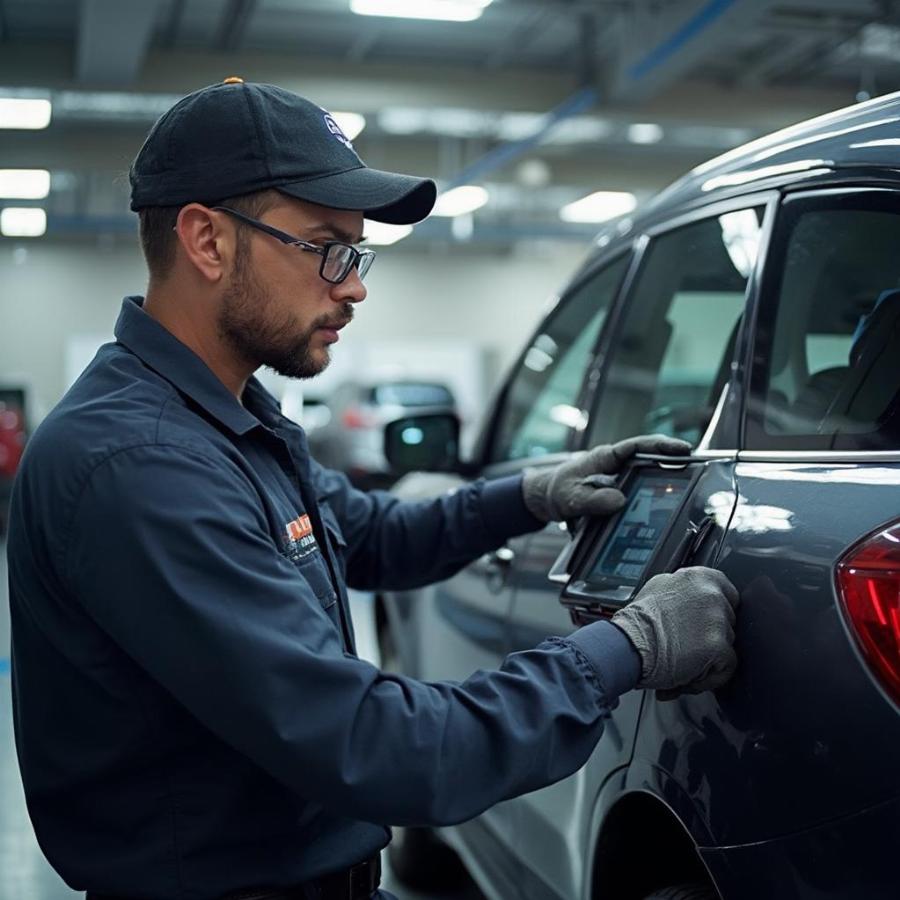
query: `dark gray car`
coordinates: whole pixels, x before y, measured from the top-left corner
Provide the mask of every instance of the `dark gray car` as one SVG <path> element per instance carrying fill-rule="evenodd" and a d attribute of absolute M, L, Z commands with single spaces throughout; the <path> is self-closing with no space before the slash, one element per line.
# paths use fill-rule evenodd
<path fill-rule="evenodd" d="M 689 439 L 696 449 L 683 466 L 685 497 L 668 517 L 665 541 L 641 563 L 640 580 L 677 562 L 716 565 L 743 593 L 737 628 L 738 674 L 723 690 L 665 702 L 648 692 L 625 695 L 586 767 L 555 786 L 499 805 L 473 821 L 440 832 L 436 838 L 457 850 L 489 898 L 602 898 L 693 897 L 873 900 L 900 897 L 900 880 L 893 854 L 900 841 L 900 230 L 900 95 L 892 95 L 811 121 L 735 151 L 696 169 L 633 218 L 611 224 L 597 239 L 595 252 L 539 327 L 497 396 L 474 457 L 453 475 L 411 476 L 399 486 L 407 495 L 432 491 L 429 479 L 490 478 L 559 460 L 574 450 L 640 433 L 661 432 Z M 565 529 L 551 525 L 473 563 L 452 579 L 426 590 L 378 597 L 383 643 L 392 663 L 422 680 L 461 679 L 480 667 L 496 667 L 506 655 L 610 610 L 572 594 L 561 603 L 562 584 L 547 573 L 571 538 Z M 394 853 L 413 878 L 429 875 L 431 835 L 403 834 Z"/>

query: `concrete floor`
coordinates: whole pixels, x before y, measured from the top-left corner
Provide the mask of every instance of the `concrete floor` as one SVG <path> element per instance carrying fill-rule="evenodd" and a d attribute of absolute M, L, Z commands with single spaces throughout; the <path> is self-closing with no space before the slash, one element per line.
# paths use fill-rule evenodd
<path fill-rule="evenodd" d="M 0 900 L 68 900 L 84 896 L 69 889 L 45 860 L 36 841 L 27 813 L 15 753 L 12 723 L 9 669 L 9 623 L 5 544 L 0 540 L 0 658 L 0 799 Z M 353 616 L 361 656 L 376 662 L 377 652 L 371 596 L 357 593 L 352 599 Z M 403 900 L 483 900 L 483 896 L 473 884 L 469 883 L 454 891 L 424 895 L 411 892 L 398 883 L 387 868 L 383 886 Z"/>

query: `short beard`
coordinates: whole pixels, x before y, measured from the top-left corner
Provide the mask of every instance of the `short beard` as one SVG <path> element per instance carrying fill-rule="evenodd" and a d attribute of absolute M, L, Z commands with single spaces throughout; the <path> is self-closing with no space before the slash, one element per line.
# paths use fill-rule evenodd
<path fill-rule="evenodd" d="M 328 325 L 334 321 L 333 317 L 324 316 L 314 321 L 310 327 L 299 335 L 294 335 L 295 324 L 290 314 L 286 313 L 277 320 L 271 318 L 274 305 L 271 295 L 253 279 L 249 262 L 249 241 L 243 247 L 239 241 L 235 262 L 235 277 L 224 295 L 217 323 L 220 336 L 231 346 L 240 357 L 255 368 L 265 365 L 284 377 L 308 379 L 320 374 L 330 364 L 330 355 L 326 354 L 323 360 L 316 360 L 310 353 L 311 340 L 317 328 Z M 352 306 L 347 303 L 342 311 L 344 320 L 353 316 Z"/>

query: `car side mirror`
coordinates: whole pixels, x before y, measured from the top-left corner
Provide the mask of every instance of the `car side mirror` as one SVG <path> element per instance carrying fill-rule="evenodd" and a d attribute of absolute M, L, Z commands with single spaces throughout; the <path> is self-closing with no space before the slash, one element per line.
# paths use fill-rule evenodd
<path fill-rule="evenodd" d="M 437 472 L 456 471 L 460 470 L 459 449 L 460 419 L 453 413 L 424 413 L 396 420 L 386 425 L 384 447 L 385 455 L 394 473 L 401 476 L 415 470 Z"/>

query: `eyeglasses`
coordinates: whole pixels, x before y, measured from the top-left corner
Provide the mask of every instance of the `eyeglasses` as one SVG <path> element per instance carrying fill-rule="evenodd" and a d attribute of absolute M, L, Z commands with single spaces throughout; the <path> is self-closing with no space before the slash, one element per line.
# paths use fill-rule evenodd
<path fill-rule="evenodd" d="M 227 207 L 215 206 L 214 210 L 226 212 L 240 221 L 273 237 L 285 244 L 301 250 L 316 253 L 322 257 L 319 272 L 320 277 L 332 284 L 340 284 L 345 280 L 353 269 L 357 268 L 358 276 L 361 281 L 370 269 L 376 255 L 374 250 L 366 249 L 360 250 L 348 243 L 337 241 L 329 241 L 321 245 L 312 244 Z"/>

